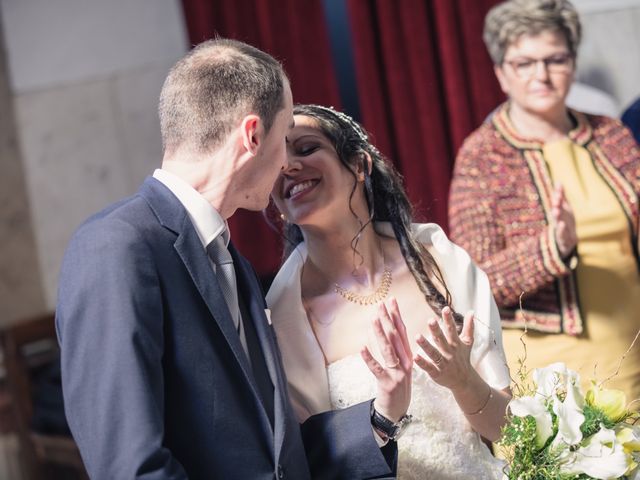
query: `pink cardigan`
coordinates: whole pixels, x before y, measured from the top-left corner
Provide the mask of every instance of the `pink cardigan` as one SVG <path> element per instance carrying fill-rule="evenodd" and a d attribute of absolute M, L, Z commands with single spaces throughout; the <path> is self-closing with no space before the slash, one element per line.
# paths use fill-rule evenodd
<path fill-rule="evenodd" d="M 457 158 L 450 192 L 449 213 L 452 240 L 465 248 L 488 276 L 506 328 L 523 328 L 526 320 L 527 328 L 544 332 L 577 335 L 583 331 L 583 322 L 577 293 L 575 269 L 578 259 L 573 257 L 565 261 L 559 255 L 552 229 L 549 224 L 553 184 L 542 154 L 542 141 L 524 138 L 516 132 L 507 115 L 507 104 L 503 104 L 496 112 L 491 122 L 484 124 L 469 136 L 461 148 Z M 597 170 L 612 189 L 624 210 L 629 222 L 635 256 L 640 265 L 638 238 L 640 178 L 640 150 L 628 130 L 617 120 L 571 111 L 578 124 L 568 135 L 572 140 L 587 149 Z M 522 308 L 519 303 L 522 291 Z"/>

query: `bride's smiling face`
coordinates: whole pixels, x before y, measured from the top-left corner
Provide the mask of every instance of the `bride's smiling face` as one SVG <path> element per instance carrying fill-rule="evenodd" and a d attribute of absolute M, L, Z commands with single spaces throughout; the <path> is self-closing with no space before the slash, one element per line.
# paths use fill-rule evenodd
<path fill-rule="evenodd" d="M 355 184 L 356 190 L 351 201 L 353 208 L 360 201 L 364 202 L 361 182 L 357 182 L 357 176 L 343 165 L 333 145 L 320 129 L 316 120 L 312 117 L 297 114 L 294 118 L 295 125 L 287 137 L 287 163 L 277 180 L 272 191 L 272 197 L 279 211 L 286 216 L 287 220 L 300 226 L 321 226 L 341 221 L 344 214 L 353 218 L 349 208 L 349 199 Z"/>

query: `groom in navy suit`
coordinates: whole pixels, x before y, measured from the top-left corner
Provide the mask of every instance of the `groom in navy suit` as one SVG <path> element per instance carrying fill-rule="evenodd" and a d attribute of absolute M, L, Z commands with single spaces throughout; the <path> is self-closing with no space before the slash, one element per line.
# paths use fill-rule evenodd
<path fill-rule="evenodd" d="M 393 475 L 397 451 L 393 441 L 384 447 L 372 430 L 370 401 L 345 410 L 316 415 L 300 427 L 290 407 L 279 352 L 258 281 L 252 267 L 230 244 L 226 221 L 239 207 L 257 211 L 265 207 L 273 184 L 286 160 L 286 135 L 293 123 L 291 89 L 280 64 L 267 54 L 241 42 L 219 39 L 199 44 L 173 67 L 163 87 L 159 108 L 164 150 L 163 166 L 146 179 L 137 194 L 111 206 L 87 220 L 73 236 L 62 266 L 56 321 L 62 354 L 63 391 L 69 424 L 92 479 L 232 479 L 385 478 Z M 393 417 L 399 418 L 407 410 L 406 384 L 401 381 L 375 401 L 395 409 Z"/>

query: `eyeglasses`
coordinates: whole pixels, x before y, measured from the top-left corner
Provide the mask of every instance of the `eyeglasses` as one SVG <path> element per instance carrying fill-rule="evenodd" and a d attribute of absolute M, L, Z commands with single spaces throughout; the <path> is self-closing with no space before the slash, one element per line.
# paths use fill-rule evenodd
<path fill-rule="evenodd" d="M 514 60 L 504 60 L 503 63 L 509 65 L 514 71 L 519 78 L 530 78 L 534 76 L 537 70 L 538 63 L 542 62 L 545 68 L 548 73 L 568 73 L 573 69 L 574 57 L 569 53 L 565 53 L 561 54 L 557 54 L 541 59 L 534 59 L 525 57 Z"/>

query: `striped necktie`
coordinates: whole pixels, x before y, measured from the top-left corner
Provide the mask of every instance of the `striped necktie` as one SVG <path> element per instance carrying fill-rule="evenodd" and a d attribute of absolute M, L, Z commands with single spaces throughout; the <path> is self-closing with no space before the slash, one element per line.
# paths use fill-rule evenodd
<path fill-rule="evenodd" d="M 216 237 L 206 248 L 208 254 L 215 265 L 216 276 L 235 327 L 239 335 L 242 346 L 248 356 L 248 349 L 244 329 L 239 307 L 237 285 L 235 271 L 232 257 L 221 234 Z"/>

